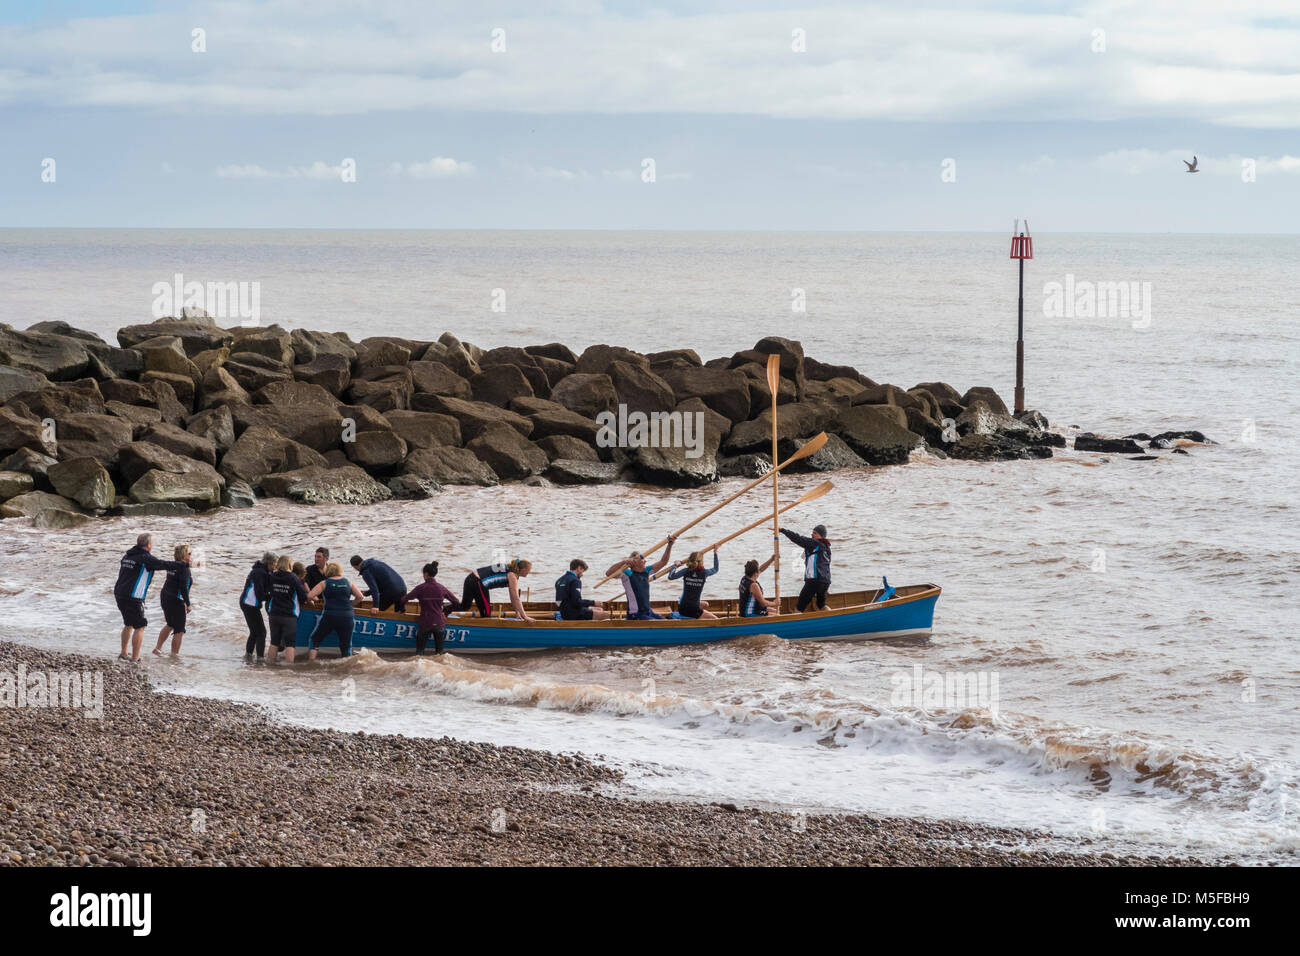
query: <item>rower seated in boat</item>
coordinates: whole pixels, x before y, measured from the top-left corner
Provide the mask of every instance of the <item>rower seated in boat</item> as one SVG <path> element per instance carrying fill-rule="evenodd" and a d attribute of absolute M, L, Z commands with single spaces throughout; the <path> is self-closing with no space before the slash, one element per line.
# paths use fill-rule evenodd
<path fill-rule="evenodd" d="M 774 555 L 761 565 L 755 560 L 751 559 L 745 564 L 744 573 L 739 586 L 740 612 L 741 617 L 772 616 L 780 614 L 776 599 L 766 599 L 761 585 L 757 579 L 759 574 L 773 563 Z"/>
<path fill-rule="evenodd" d="M 707 602 L 701 600 L 702 592 L 708 577 L 717 573 L 719 569 L 718 547 L 713 547 L 713 566 L 711 570 L 704 568 L 703 552 L 699 551 L 692 552 L 683 564 L 679 562 L 674 564 L 674 569 L 667 574 L 670 580 L 683 579 L 683 591 L 678 603 L 678 613 L 681 617 L 696 619 L 717 619 L 717 615 L 709 611 Z"/>
<path fill-rule="evenodd" d="M 624 587 L 627 599 L 627 620 L 647 620 L 662 619 L 663 616 L 654 611 L 650 605 L 649 588 L 651 576 L 669 565 L 672 548 L 676 538 L 670 534 L 667 538 L 667 548 L 662 558 L 657 564 L 648 566 L 644 555 L 635 550 L 627 557 L 610 566 L 606 573 L 606 577 L 619 576 Z"/>
<path fill-rule="evenodd" d="M 581 559 L 575 559 L 571 561 L 569 570 L 556 581 L 556 603 L 562 620 L 604 620 L 610 617 L 609 611 L 604 610 L 600 601 L 589 599 L 583 599 L 581 591 L 581 577 L 589 566 Z"/>
<path fill-rule="evenodd" d="M 481 617 L 491 617 L 491 604 L 489 596 L 492 589 L 506 587 L 517 618 L 525 623 L 533 623 L 534 619 L 527 614 L 519 595 L 518 579 L 531 573 L 531 562 L 517 557 L 507 563 L 485 566 L 469 573 L 465 579 L 460 607 L 467 611 L 472 606 L 476 607 Z"/>

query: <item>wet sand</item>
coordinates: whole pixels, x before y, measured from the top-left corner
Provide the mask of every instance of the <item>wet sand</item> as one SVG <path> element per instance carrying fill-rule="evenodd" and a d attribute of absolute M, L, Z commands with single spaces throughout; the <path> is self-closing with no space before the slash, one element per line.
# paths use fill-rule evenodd
<path fill-rule="evenodd" d="M 0 673 L 91 671 L 103 674 L 103 717 L 96 720 L 70 709 L 0 706 L 0 865 L 372 865 L 471 864 L 502 865 L 1183 865 L 1198 862 L 1182 858 L 1120 856 L 1082 839 L 1071 843 L 1039 833 L 960 822 L 833 814 L 799 815 L 734 805 L 636 800 L 615 771 L 581 757 L 452 740 L 365 735 L 290 727 L 247 705 L 155 692 L 148 686 L 147 667 L 0 643 Z"/>

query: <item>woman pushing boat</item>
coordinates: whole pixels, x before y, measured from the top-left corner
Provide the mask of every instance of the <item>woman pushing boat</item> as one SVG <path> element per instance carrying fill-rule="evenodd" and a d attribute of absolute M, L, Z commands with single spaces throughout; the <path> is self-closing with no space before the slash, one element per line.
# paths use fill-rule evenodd
<path fill-rule="evenodd" d="M 761 584 L 757 580 L 758 575 L 772 564 L 775 556 L 760 564 L 751 558 L 744 567 L 744 574 L 739 585 L 740 613 L 741 617 L 774 616 L 779 615 L 778 602 L 774 599 L 765 598 Z"/>
<path fill-rule="evenodd" d="M 423 655 L 430 635 L 434 638 L 435 654 L 444 654 L 446 612 L 459 610 L 460 606 L 451 592 L 435 579 L 438 571 L 438 561 L 425 564 L 422 570 L 424 581 L 402 598 L 402 607 L 412 601 L 417 601 L 421 607 L 416 642 L 416 655 Z"/>
<path fill-rule="evenodd" d="M 683 591 L 678 603 L 678 612 L 681 617 L 697 619 L 717 619 L 717 616 L 708 610 L 707 602 L 701 601 L 702 592 L 708 577 L 717 573 L 719 569 L 718 548 L 713 547 L 713 566 L 711 570 L 704 569 L 703 552 L 699 551 L 692 552 L 686 560 L 683 567 L 681 562 L 675 563 L 668 575 L 669 580 L 683 579 Z"/>
<path fill-rule="evenodd" d="M 511 604 L 517 618 L 525 623 L 533 623 L 534 619 L 527 614 L 519 596 L 518 579 L 530 573 L 532 566 L 530 561 L 516 557 L 508 563 L 485 566 L 467 574 L 464 584 L 460 608 L 467 611 L 473 604 L 481 617 L 491 617 L 490 590 L 507 586 Z"/>
<path fill-rule="evenodd" d="M 341 566 L 336 562 L 330 562 L 324 570 L 325 578 L 310 591 L 307 598 L 313 601 L 322 596 L 324 604 L 321 616 L 310 637 L 309 661 L 317 657 L 317 648 L 326 639 L 336 634 L 341 656 L 346 657 L 351 655 L 351 642 L 354 625 L 354 607 L 363 601 L 363 596 L 355 584 L 343 577 Z"/>

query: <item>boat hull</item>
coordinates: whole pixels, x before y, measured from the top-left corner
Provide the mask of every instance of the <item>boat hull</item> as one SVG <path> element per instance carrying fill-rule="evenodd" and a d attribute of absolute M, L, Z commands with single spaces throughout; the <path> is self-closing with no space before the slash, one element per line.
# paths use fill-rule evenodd
<path fill-rule="evenodd" d="M 685 620 L 572 622 L 552 620 L 553 605 L 529 605 L 529 613 L 538 619 L 531 625 L 508 618 L 451 617 L 446 628 L 445 650 L 458 654 L 527 652 L 558 649 L 674 646 L 714 642 L 749 636 L 771 634 L 783 639 L 805 641 L 846 641 L 930 635 L 940 589 L 934 585 L 898 588 L 898 596 L 886 601 L 831 606 L 825 611 L 758 618 L 729 617 L 711 621 Z M 352 636 L 352 649 L 368 648 L 380 653 L 414 653 L 418 615 L 360 609 L 355 612 Z M 307 649 L 320 616 L 319 610 L 307 607 L 300 614 L 297 633 L 297 648 Z M 320 652 L 338 654 L 338 647 L 322 645 Z"/>

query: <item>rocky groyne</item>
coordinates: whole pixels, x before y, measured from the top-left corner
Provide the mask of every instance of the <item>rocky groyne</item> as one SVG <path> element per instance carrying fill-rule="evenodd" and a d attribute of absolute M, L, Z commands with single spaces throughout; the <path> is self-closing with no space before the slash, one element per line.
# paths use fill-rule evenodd
<path fill-rule="evenodd" d="M 829 435 L 826 446 L 797 464 L 802 471 L 902 464 L 918 448 L 964 460 L 1048 458 L 1067 443 L 1036 410 L 1012 416 L 994 389 L 925 382 L 908 389 L 875 381 L 855 368 L 813 359 L 797 341 L 766 336 L 749 349 L 705 361 L 691 348 L 647 353 L 601 344 L 577 354 L 561 343 L 483 349 L 444 333 L 435 342 L 382 336 L 355 341 L 345 334 L 261 326 L 222 328 L 212 318 L 186 316 L 121 328 L 116 346 L 63 322 L 43 322 L 21 331 L 0 324 L 0 517 L 27 516 L 43 527 L 70 527 L 105 513 L 183 515 L 213 507 L 251 507 L 259 496 L 283 496 L 304 503 L 365 503 L 433 495 L 447 485 L 490 485 L 507 481 L 583 484 L 629 481 L 693 487 L 725 477 L 757 477 L 770 468 L 772 399 L 765 373 L 769 355 L 781 357 L 776 413 L 780 456 L 785 457 L 822 430 Z M 1104 439 L 1089 435 L 1079 437 L 1079 450 L 1142 452 L 1132 439 Z M 1150 440 L 1152 447 L 1168 447 L 1169 433 Z"/>

